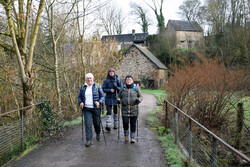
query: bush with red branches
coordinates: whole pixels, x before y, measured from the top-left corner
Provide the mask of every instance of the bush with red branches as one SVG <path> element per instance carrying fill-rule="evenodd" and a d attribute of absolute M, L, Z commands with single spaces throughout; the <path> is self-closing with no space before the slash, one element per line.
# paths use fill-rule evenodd
<path fill-rule="evenodd" d="M 173 68 L 173 72 L 171 77 L 169 78 L 169 82 L 166 86 L 165 89 L 168 95 L 168 100 L 170 101 L 188 114 L 207 127 L 218 128 L 228 119 L 232 109 L 232 106 L 236 104 L 241 98 L 236 95 L 242 90 L 244 90 L 246 84 L 246 80 L 243 71 L 233 71 L 226 68 L 223 64 L 219 64 L 218 60 L 212 59 L 201 58 L 200 61 L 197 61 L 192 64 L 188 64 L 180 68 L 180 67 Z"/>

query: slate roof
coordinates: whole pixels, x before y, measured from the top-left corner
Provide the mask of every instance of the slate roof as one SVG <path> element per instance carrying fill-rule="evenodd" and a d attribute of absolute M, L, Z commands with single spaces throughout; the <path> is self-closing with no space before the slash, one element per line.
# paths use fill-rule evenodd
<path fill-rule="evenodd" d="M 118 42 L 141 42 L 139 41 L 143 42 L 147 40 L 146 39 L 148 35 L 148 33 L 135 33 L 135 35 L 131 34 L 127 34 L 113 35 L 108 35 L 102 36 L 102 41 L 104 41 L 108 39 L 112 39 L 117 41 Z"/>
<path fill-rule="evenodd" d="M 131 47 L 135 46 L 138 50 L 140 50 L 141 53 L 145 56 L 152 62 L 160 69 L 167 69 L 167 67 L 157 58 L 146 48 L 135 44 L 133 43 L 128 49 L 125 53 L 125 54 L 129 52 L 127 51 L 129 51 Z"/>
<path fill-rule="evenodd" d="M 192 21 L 176 20 L 169 20 L 169 23 L 173 26 L 176 31 L 190 31 L 199 32 L 203 32 L 203 30 L 200 26 L 196 21 Z"/>

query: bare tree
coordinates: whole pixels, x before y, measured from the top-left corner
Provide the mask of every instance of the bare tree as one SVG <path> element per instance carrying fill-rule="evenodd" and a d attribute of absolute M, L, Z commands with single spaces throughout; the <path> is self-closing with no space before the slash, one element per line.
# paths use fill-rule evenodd
<path fill-rule="evenodd" d="M 212 46 L 209 50 L 209 54 L 213 57 L 218 56 L 220 60 L 228 67 L 233 68 L 241 68 L 249 66 L 249 41 L 249 26 L 248 22 L 249 16 L 249 0 L 205 0 L 205 8 L 204 12 L 206 21 L 208 23 L 210 31 L 206 46 Z"/>
<path fill-rule="evenodd" d="M 97 17 L 100 23 L 99 24 L 99 25 L 102 29 L 102 26 L 104 30 L 107 34 L 112 35 L 117 34 L 121 34 L 124 29 L 126 26 L 125 17 L 123 13 L 122 9 L 116 7 L 112 5 L 108 5 L 110 6 L 107 6 L 98 10 Z"/>
<path fill-rule="evenodd" d="M 158 24 L 158 29 L 160 34 L 161 33 L 165 31 L 165 20 L 162 9 L 164 1 L 165 0 L 151 0 L 152 3 L 151 4 L 147 2 L 144 0 L 145 3 L 152 9 L 155 14 Z"/>
<path fill-rule="evenodd" d="M 180 11 L 178 13 L 183 19 L 190 20 L 194 20 L 198 21 L 198 20 L 201 16 L 201 4 L 200 0 L 185 0 L 179 8 Z"/>
<path fill-rule="evenodd" d="M 27 4 L 20 0 L 16 5 L 13 1 L 7 0 L 0 0 L 0 4 L 4 7 L 6 17 L 8 21 L 9 31 L 6 31 L 6 35 L 12 36 L 12 43 L 5 42 L 7 43 L 1 43 L 1 46 L 7 49 L 15 52 L 19 67 L 20 76 L 22 84 L 23 92 L 23 98 L 24 106 L 28 106 L 33 104 L 33 84 L 34 78 L 32 69 L 33 65 L 33 55 L 37 37 L 39 26 L 41 16 L 44 4 L 44 0 L 40 0 L 38 9 L 36 14 L 35 12 L 35 8 L 32 8 L 32 0 L 27 0 Z M 30 22 L 30 18 L 33 14 L 37 16 L 33 25 L 32 26 Z M 30 33 L 30 28 L 31 26 L 33 29 Z M 17 4 L 18 9 L 19 10 L 15 9 Z M 29 36 L 32 38 L 28 41 Z"/>
<path fill-rule="evenodd" d="M 67 23 L 69 22 L 69 17 L 74 8 L 75 4 L 75 2 L 70 3 L 70 6 L 67 2 L 61 2 L 57 3 L 56 1 L 48 1 L 48 2 L 45 8 L 46 10 L 49 28 L 50 36 L 52 42 L 54 61 L 54 62 L 55 82 L 57 95 L 57 99 L 59 112 L 61 115 L 62 111 L 61 96 L 60 81 L 59 62 L 58 52 L 58 48 L 57 44 Z M 63 15 L 57 12 L 57 14 L 60 15 L 56 18 L 61 17 L 60 23 L 58 25 L 58 21 L 56 24 L 55 15 L 54 6 L 61 6 L 62 8 L 62 4 L 67 5 L 68 8 L 69 6 L 69 11 L 66 10 L 68 9 L 64 9 Z"/>
<path fill-rule="evenodd" d="M 249 5 L 250 5 L 250 1 L 246 0 L 231 0 L 230 7 L 231 8 L 229 16 L 228 22 L 231 22 L 232 26 L 236 25 L 238 26 L 242 25 L 246 25 L 248 20 L 250 10 Z"/>
<path fill-rule="evenodd" d="M 77 58 L 81 64 L 79 64 L 80 70 L 81 72 L 79 78 L 79 85 L 81 85 L 81 79 L 84 74 L 86 74 L 86 69 L 87 57 L 85 57 L 84 52 L 85 38 L 84 40 L 85 34 L 85 30 L 87 26 L 86 23 L 86 17 L 91 14 L 93 14 L 99 10 L 101 8 L 107 5 L 109 2 L 110 1 L 106 0 L 100 3 L 100 1 L 98 0 L 82 0 L 82 4 L 80 4 L 81 0 L 76 0 L 77 6 L 76 12 L 77 24 L 77 28 L 79 37 L 80 49 L 80 58 Z M 79 7 L 81 6 L 82 8 Z M 83 75 L 82 73 L 83 71 Z"/>
<path fill-rule="evenodd" d="M 146 10 L 142 8 L 143 7 L 135 3 L 131 3 L 130 5 L 132 9 L 132 15 L 135 15 L 137 20 L 140 20 L 136 22 L 142 27 L 142 31 L 145 33 L 146 32 L 148 32 L 148 28 L 150 24 L 149 18 L 148 18 L 146 14 L 147 12 Z"/>
<path fill-rule="evenodd" d="M 217 33 L 223 32 L 223 27 L 225 26 L 226 22 L 226 15 L 228 8 L 228 1 L 226 0 L 207 0 L 205 6 L 206 6 L 204 11 L 206 20 L 210 26 L 211 26 L 214 34 L 219 34 Z"/>

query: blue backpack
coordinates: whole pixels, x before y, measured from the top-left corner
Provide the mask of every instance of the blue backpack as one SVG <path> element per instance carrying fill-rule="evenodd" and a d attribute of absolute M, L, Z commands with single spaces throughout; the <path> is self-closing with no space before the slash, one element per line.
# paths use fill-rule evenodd
<path fill-rule="evenodd" d="M 136 85 L 133 86 L 133 90 L 137 95 L 138 93 L 136 90 Z M 123 88 L 121 95 L 123 94 L 125 88 L 129 89 L 125 86 L 127 85 L 124 85 Z"/>

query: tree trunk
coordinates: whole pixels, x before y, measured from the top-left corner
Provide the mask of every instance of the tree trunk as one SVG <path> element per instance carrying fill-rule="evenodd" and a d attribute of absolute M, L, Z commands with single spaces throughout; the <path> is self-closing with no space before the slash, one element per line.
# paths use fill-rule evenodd
<path fill-rule="evenodd" d="M 58 101 L 57 102 L 60 116 L 62 113 L 61 98 L 60 82 L 59 72 L 58 65 L 58 57 L 56 49 L 57 47 L 55 43 L 54 44 L 53 48 L 54 50 L 55 66 L 55 79 L 56 89 Z"/>
<path fill-rule="evenodd" d="M 33 86 L 33 77 L 29 76 L 31 77 L 27 77 L 26 82 L 24 82 L 22 83 L 23 89 L 23 98 L 24 106 L 28 106 L 33 105 L 33 93 L 34 95 Z M 23 112 L 24 117 L 25 116 L 27 115 L 27 111 L 28 112 L 31 112 L 31 109 L 29 109 Z M 31 113 L 28 113 L 29 114 Z"/>
<path fill-rule="evenodd" d="M 31 1 L 29 0 L 27 1 L 26 8 L 27 14 L 26 12 L 26 17 L 24 17 L 23 8 L 24 3 L 23 1 L 19 1 L 18 6 L 19 4 L 19 14 L 16 13 L 16 9 L 15 8 L 10 1 L 6 0 L 7 1 L 0 1 L 0 2 L 3 6 L 5 10 L 8 22 L 8 25 L 10 29 L 10 34 L 12 38 L 12 42 L 13 48 L 15 51 L 16 56 L 19 66 L 19 68 L 20 76 L 23 88 L 23 100 L 24 106 L 29 106 L 33 104 L 33 96 L 34 92 L 33 87 L 33 83 L 34 79 L 32 75 L 33 59 L 33 53 L 37 37 L 41 15 L 43 10 L 44 0 L 40 0 L 36 18 L 32 33 L 29 33 L 29 29 L 28 28 L 30 24 L 29 22 Z M 28 35 L 31 37 L 29 49 L 29 53 L 26 53 L 27 46 L 26 45 L 26 40 L 28 39 Z M 24 111 L 23 114 L 26 115 L 26 111 Z"/>
<path fill-rule="evenodd" d="M 66 74 L 66 72 L 64 72 L 63 76 L 64 74 L 64 78 L 66 82 L 68 92 L 68 96 L 69 96 L 71 104 L 71 108 L 73 109 L 76 114 L 77 111 L 77 107 L 75 102 L 74 104 L 74 102 L 71 91 L 73 89 L 70 89 L 69 84 L 70 86 L 68 78 Z"/>

